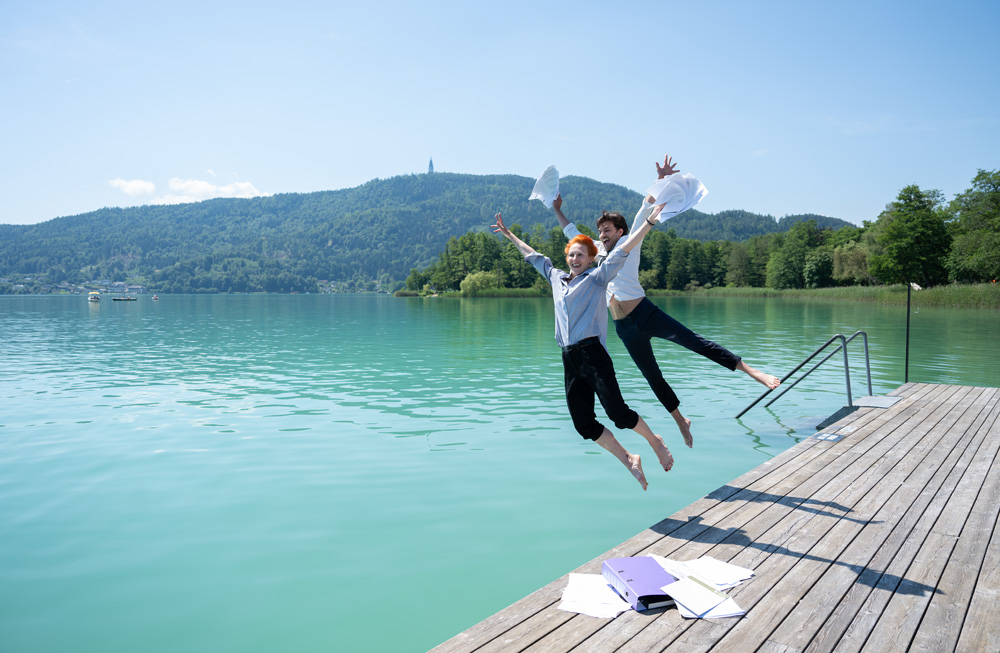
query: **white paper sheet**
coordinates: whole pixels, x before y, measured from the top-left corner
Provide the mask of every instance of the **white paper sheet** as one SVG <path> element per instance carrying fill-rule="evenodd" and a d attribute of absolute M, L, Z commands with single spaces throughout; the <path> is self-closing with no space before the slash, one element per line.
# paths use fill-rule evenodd
<path fill-rule="evenodd" d="M 562 610 L 602 618 L 615 618 L 621 613 L 630 609 L 630 605 L 621 598 L 602 575 L 588 574 L 575 574 L 571 573 L 558 608 Z"/>
<path fill-rule="evenodd" d="M 685 566 L 693 573 L 711 582 L 721 588 L 733 587 L 755 575 L 752 570 L 721 561 L 708 556 L 704 556 L 698 559 L 685 562 Z"/>
<path fill-rule="evenodd" d="M 667 571 L 679 579 L 686 577 L 692 574 L 709 581 L 720 590 L 732 588 L 755 575 L 752 570 L 734 565 L 706 556 L 690 561 L 678 561 L 654 555 L 652 556 Z"/>
<path fill-rule="evenodd" d="M 663 222 L 697 205 L 708 193 L 707 189 L 699 180 L 689 173 L 677 173 L 657 181 L 654 185 L 647 189 L 646 193 L 654 198 L 654 205 L 666 204 L 657 217 L 657 222 Z"/>
<path fill-rule="evenodd" d="M 671 583 L 661 588 L 666 593 L 679 605 L 699 617 L 709 612 L 714 608 L 728 599 L 726 595 L 713 587 L 709 582 L 692 575 Z"/>
<path fill-rule="evenodd" d="M 537 179 L 531 194 L 528 200 L 536 199 L 540 200 L 548 208 L 552 208 L 553 201 L 559 195 L 559 175 L 558 171 L 555 167 L 550 165 Z"/>
<path fill-rule="evenodd" d="M 682 617 L 687 618 L 702 618 L 704 619 L 737 617 L 745 615 L 745 611 L 740 608 L 732 598 L 727 598 L 726 600 L 704 614 L 698 615 L 687 609 L 682 605 L 678 603 L 677 608 Z"/>
<path fill-rule="evenodd" d="M 706 556 L 690 561 L 678 561 L 653 555 L 660 565 L 679 580 L 667 587 L 672 587 L 681 581 L 689 578 L 703 581 L 706 585 L 703 589 L 713 585 L 717 594 L 710 591 L 698 593 L 692 592 L 678 599 L 672 592 L 671 597 L 675 599 L 679 613 L 686 618 L 718 618 L 737 617 L 746 614 L 732 598 L 721 595 L 721 591 L 737 586 L 754 575 L 752 570 L 734 565 Z M 725 598 L 709 609 L 697 612 L 713 601 L 705 595 Z M 685 589 L 689 589 L 689 585 L 682 585 L 677 588 L 683 594 Z M 694 606 L 685 606 L 682 600 L 687 600 Z"/>

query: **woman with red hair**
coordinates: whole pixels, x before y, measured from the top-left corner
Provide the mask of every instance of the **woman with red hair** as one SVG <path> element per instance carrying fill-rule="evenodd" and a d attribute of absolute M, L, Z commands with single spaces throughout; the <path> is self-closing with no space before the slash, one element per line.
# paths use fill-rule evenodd
<path fill-rule="evenodd" d="M 657 206 L 641 227 L 637 229 L 596 268 L 591 267 L 598 250 L 593 241 L 583 234 L 574 237 L 565 248 L 568 273 L 554 267 L 550 259 L 540 254 L 516 236 L 505 225 L 499 212 L 493 232 L 500 233 L 513 243 L 524 256 L 551 284 L 555 311 L 555 337 L 562 350 L 566 400 L 575 429 L 583 438 L 595 441 L 625 465 L 645 490 L 647 486 L 639 455 L 628 452 L 607 428 L 596 420 L 594 398 L 596 394 L 608 416 L 618 428 L 632 429 L 644 437 L 652 447 L 665 471 L 669 471 L 673 464 L 673 458 L 660 436 L 654 433 L 640 416 L 628 407 L 621 394 L 610 356 L 606 350 L 607 320 L 605 296 L 607 285 L 624 265 L 631 250 L 638 245 L 654 224 L 662 206 Z"/>

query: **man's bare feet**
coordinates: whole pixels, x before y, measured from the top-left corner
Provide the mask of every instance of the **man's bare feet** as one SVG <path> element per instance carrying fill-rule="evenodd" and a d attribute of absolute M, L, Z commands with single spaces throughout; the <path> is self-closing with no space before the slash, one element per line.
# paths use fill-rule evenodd
<path fill-rule="evenodd" d="M 683 422 L 678 424 L 680 430 L 685 444 L 688 448 L 693 448 L 693 436 L 690 430 L 691 420 L 683 417 Z"/>
<path fill-rule="evenodd" d="M 637 454 L 628 454 L 628 467 L 633 476 L 638 480 L 643 490 L 647 490 L 648 484 L 641 465 L 641 457 Z"/>
<path fill-rule="evenodd" d="M 596 441 L 597 444 L 614 455 L 621 463 L 625 465 L 640 484 L 645 492 L 647 488 L 647 481 L 642 469 L 640 456 L 637 454 L 632 454 L 625 450 L 610 431 L 605 428 L 602 434 Z M 645 423 L 640 421 L 646 429 Z M 648 434 L 652 435 L 651 430 Z"/>
<path fill-rule="evenodd" d="M 665 471 L 669 472 L 675 462 L 672 455 L 664 443 L 662 437 L 652 433 L 651 436 L 646 438 L 652 448 L 656 454 L 659 462 Z"/>
<path fill-rule="evenodd" d="M 751 378 L 772 390 L 778 387 L 781 382 L 779 378 L 769 374 L 763 373 L 750 366 L 741 360 L 738 364 L 736 369 L 747 373 Z"/>
<path fill-rule="evenodd" d="M 690 429 L 691 420 L 683 416 L 678 408 L 669 414 L 674 418 L 686 446 L 693 449 L 693 436 Z"/>

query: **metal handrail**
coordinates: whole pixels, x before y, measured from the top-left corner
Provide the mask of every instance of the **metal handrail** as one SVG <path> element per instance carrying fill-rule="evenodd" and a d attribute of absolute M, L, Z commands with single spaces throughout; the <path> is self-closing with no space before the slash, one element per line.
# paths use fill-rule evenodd
<path fill-rule="evenodd" d="M 767 403 L 766 407 L 772 404 L 839 351 L 843 351 L 845 379 L 848 402 L 848 406 L 854 407 L 851 388 L 847 344 L 861 334 L 864 344 L 868 391 L 870 396 L 872 393 L 869 351 L 867 334 L 863 331 L 858 331 L 848 338 L 840 334 L 834 335 L 781 379 L 782 384 L 810 361 L 818 355 L 836 340 L 840 340 L 841 344 L 818 363 L 789 386 L 785 387 L 780 394 Z M 736 416 L 737 420 L 776 389 L 769 389 Z"/>

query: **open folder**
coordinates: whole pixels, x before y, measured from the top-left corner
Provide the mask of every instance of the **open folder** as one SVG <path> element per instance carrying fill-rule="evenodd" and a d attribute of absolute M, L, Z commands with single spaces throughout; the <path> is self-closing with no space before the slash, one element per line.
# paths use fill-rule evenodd
<path fill-rule="evenodd" d="M 677 578 L 665 570 L 654 558 L 647 556 L 613 558 L 603 561 L 602 575 L 632 608 L 638 611 L 673 605 L 674 601 L 663 591 L 663 587 L 675 582 Z"/>

